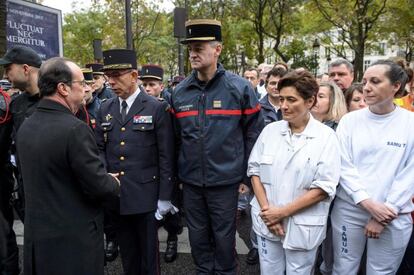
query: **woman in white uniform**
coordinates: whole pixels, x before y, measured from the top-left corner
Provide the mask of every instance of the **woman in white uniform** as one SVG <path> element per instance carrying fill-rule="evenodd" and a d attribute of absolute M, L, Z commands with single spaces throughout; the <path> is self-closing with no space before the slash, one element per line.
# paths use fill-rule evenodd
<path fill-rule="evenodd" d="M 331 216 L 333 235 L 334 261 L 334 269 L 333 274 L 342 275 L 352 275 L 357 273 L 362 255 L 366 246 L 367 256 L 366 275 L 394 274 L 397 270 L 405 251 L 412 229 L 410 213 L 414 208 L 411 200 L 414 194 L 414 114 L 393 104 L 394 96 L 404 88 L 407 77 L 403 69 L 391 61 L 381 61 L 375 63 L 366 70 L 363 79 L 363 93 L 368 107 L 345 115 L 340 122 L 337 131 L 341 149 L 341 157 L 342 163 L 340 185 Z"/>
<path fill-rule="evenodd" d="M 252 184 L 255 196 L 251 203 L 253 228 L 258 237 L 258 245 L 261 274 L 311 274 L 315 259 L 317 248 L 325 237 L 326 226 L 330 203 L 334 196 L 340 173 L 340 162 L 339 145 L 335 134 L 332 129 L 316 120 L 311 116 L 310 111 L 315 102 L 315 97 L 319 87 L 313 76 L 307 71 L 300 72 L 290 72 L 279 81 L 278 88 L 280 92 L 280 103 L 284 120 L 272 123 L 265 127 L 258 139 L 250 155 L 248 166 L 248 175 L 252 177 Z"/>

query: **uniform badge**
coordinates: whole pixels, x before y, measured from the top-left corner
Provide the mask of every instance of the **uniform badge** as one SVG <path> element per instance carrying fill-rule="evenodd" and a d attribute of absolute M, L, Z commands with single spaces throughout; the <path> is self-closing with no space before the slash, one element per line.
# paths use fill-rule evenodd
<path fill-rule="evenodd" d="M 216 109 L 221 109 L 222 107 L 222 105 L 221 100 L 214 100 L 213 103 L 213 108 Z"/>
<path fill-rule="evenodd" d="M 136 124 L 142 124 L 140 123 L 146 124 L 150 124 L 154 121 L 152 121 L 152 116 L 143 116 L 137 115 L 133 117 L 133 123 Z"/>
<path fill-rule="evenodd" d="M 112 118 L 111 114 L 107 114 L 105 117 L 106 121 L 109 122 Z"/>

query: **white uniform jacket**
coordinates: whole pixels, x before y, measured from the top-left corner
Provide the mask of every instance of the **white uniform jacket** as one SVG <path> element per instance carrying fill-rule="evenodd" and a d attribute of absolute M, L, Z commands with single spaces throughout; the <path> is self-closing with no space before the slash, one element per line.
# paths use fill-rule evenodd
<path fill-rule="evenodd" d="M 307 250 L 312 249 L 319 245 L 325 237 L 327 220 L 330 204 L 335 195 L 336 188 L 340 175 L 340 157 L 338 140 L 334 131 L 316 120 L 311 116 L 309 122 L 297 141 L 292 145 L 288 123 L 284 120 L 272 123 L 265 127 L 258 139 L 251 153 L 248 164 L 248 176 L 257 175 L 264 186 L 269 204 L 276 206 L 282 206 L 291 202 L 313 188 L 322 188 L 330 197 L 284 220 L 283 223 L 286 234 L 282 240 L 284 249 Z M 281 239 L 269 231 L 259 215 L 260 207 L 256 198 L 251 201 L 253 229 L 258 235 L 273 240 Z"/>

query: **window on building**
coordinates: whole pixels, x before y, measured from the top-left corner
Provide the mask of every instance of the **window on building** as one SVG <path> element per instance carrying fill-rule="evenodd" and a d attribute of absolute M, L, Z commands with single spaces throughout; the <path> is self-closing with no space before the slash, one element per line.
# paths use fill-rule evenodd
<path fill-rule="evenodd" d="M 379 53 L 380 55 L 384 55 L 385 53 L 386 43 L 382 43 L 384 42 L 380 43 L 379 44 Z"/>
<path fill-rule="evenodd" d="M 371 62 L 371 60 L 365 60 L 364 63 L 364 71 L 370 66 Z"/>

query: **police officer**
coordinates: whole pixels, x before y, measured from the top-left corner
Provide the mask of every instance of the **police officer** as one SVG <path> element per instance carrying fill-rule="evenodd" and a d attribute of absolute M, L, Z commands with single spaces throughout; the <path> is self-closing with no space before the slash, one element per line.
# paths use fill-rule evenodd
<path fill-rule="evenodd" d="M 37 85 L 38 73 L 42 61 L 39 55 L 33 49 L 23 46 L 15 46 L 7 51 L 5 55 L 0 60 L 0 65 L 4 66 L 4 77 L 11 83 L 13 88 L 23 91 L 18 96 L 13 96 L 7 111 L 10 115 L 10 118 L 0 124 L 0 141 L 0 152 L 7 152 L 11 150 L 12 139 L 16 136 L 17 132 L 23 121 L 33 113 L 39 101 L 39 90 Z M 12 210 L 6 202 L 3 215 L 9 224 L 10 230 L 8 236 L 8 254 L 7 259 L 4 263 L 6 272 L 10 274 L 19 274 L 18 261 L 18 250 L 14 233 L 12 228 L 14 219 Z M 19 173 L 15 175 L 18 182 L 18 191 L 14 194 L 18 194 L 13 202 L 17 213 L 22 221 L 24 221 L 24 193 L 22 180 Z M 7 202 L 11 200 L 14 181 L 8 177 L 2 183 L 2 188 L 5 192 L 3 195 L 8 197 Z M 10 158 L 1 158 L 0 166 L 7 167 L 10 165 Z M 14 172 L 18 172 L 17 168 Z"/>
<path fill-rule="evenodd" d="M 120 173 L 121 189 L 119 204 L 120 217 L 117 234 L 124 271 L 126 275 L 135 274 L 159 274 L 159 260 L 156 216 L 160 218 L 173 209 L 170 199 L 173 186 L 174 151 L 174 137 L 168 103 L 155 99 L 138 86 L 138 75 L 135 51 L 123 49 L 104 50 L 104 65 L 103 69 L 113 90 L 117 96 L 102 103 L 97 119 L 97 126 L 95 130 L 98 146 L 106 163 L 108 172 Z"/>
<path fill-rule="evenodd" d="M 163 70 L 161 66 L 148 64 L 142 66 L 140 77 L 143 86 L 148 94 L 157 98 L 162 101 L 163 100 L 170 101 L 170 94 L 166 91 L 162 82 L 163 78 Z M 182 233 L 183 227 L 181 219 L 179 213 L 168 213 L 165 218 L 160 224 L 164 226 L 168 233 L 167 241 L 167 245 L 164 257 L 165 262 L 172 262 L 176 259 L 177 255 L 177 249 L 178 235 Z M 180 203 L 180 191 L 177 184 L 174 184 L 174 187 L 172 199 L 173 205 L 178 206 Z"/>
<path fill-rule="evenodd" d="M 260 105 L 249 82 L 242 78 L 225 70 L 218 60 L 222 50 L 221 37 L 221 23 L 215 20 L 200 19 L 186 22 L 186 38 L 183 43 L 188 45 L 189 57 L 193 72 L 177 86 L 172 95 L 172 108 L 175 115 L 175 122 L 180 139 L 178 170 L 179 179 L 183 184 L 183 198 L 193 259 L 196 265 L 197 274 L 236 274 L 237 270 L 235 243 L 237 200 L 239 187 L 251 184 L 246 174 L 248 156 L 263 126 L 263 119 L 260 112 Z"/>
<path fill-rule="evenodd" d="M 114 93 L 107 83 L 107 80 L 102 70 L 103 68 L 103 64 L 97 63 L 90 63 L 85 65 L 85 67 L 91 69 L 92 71 L 94 82 L 92 86 L 93 91 L 101 101 L 105 101 L 106 100 L 115 97 Z"/>

